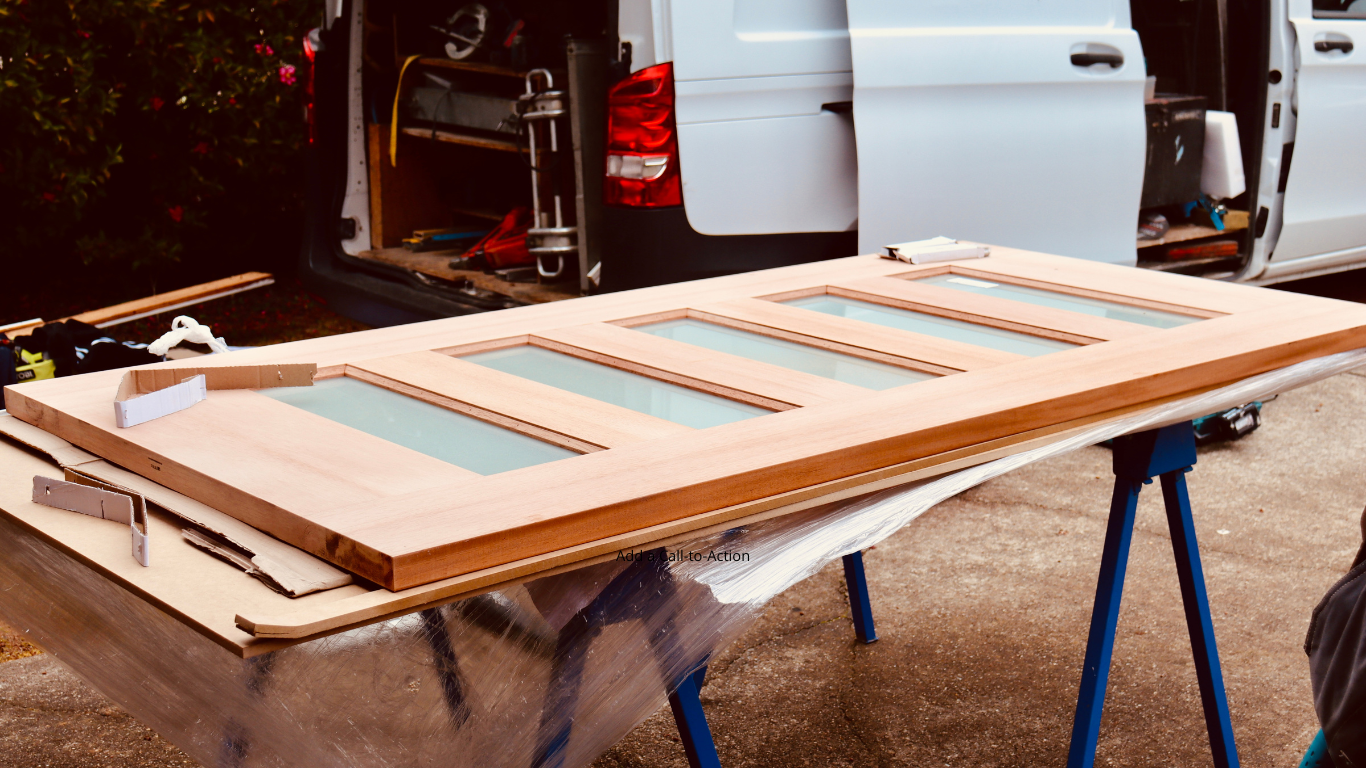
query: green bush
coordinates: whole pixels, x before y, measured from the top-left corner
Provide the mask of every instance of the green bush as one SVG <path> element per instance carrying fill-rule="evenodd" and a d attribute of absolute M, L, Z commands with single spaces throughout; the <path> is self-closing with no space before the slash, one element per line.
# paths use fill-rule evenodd
<path fill-rule="evenodd" d="M 14 256 L 91 267 L 94 273 L 163 274 L 177 262 L 235 258 L 231 250 L 251 247 L 279 227 L 297 227 L 301 209 L 302 150 L 308 139 L 302 115 L 307 65 L 300 38 L 321 16 L 322 2 L 267 0 L 237 4 L 151 0 L 0 0 L 0 210 L 12 220 L 0 242 L 8 264 Z"/>

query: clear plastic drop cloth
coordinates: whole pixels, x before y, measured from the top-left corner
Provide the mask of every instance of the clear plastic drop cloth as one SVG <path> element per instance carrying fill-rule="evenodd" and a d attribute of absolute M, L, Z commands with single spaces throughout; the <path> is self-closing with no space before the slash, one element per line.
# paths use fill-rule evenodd
<path fill-rule="evenodd" d="M 1366 349 L 1305 362 L 1072 434 L 1058 442 L 947 475 L 731 530 L 664 549 L 623 553 L 623 557 L 243 660 L 5 519 L 0 519 L 0 617 L 70 666 L 77 674 L 207 767 L 585 766 L 664 704 L 667 691 L 751 626 L 769 600 L 840 556 L 878 543 L 946 498 L 1019 467 L 1117 436 L 1175 423 L 1269 396 L 1366 364 Z"/>

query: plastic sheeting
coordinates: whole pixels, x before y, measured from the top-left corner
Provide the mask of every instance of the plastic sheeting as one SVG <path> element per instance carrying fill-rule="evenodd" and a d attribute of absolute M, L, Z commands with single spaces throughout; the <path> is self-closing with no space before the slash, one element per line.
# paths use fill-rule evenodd
<path fill-rule="evenodd" d="M 769 600 L 838 557 L 879 542 L 948 497 L 1024 465 L 1125 434 L 1183 421 L 1366 365 L 1365 349 L 1287 367 L 1234 385 L 1082 431 L 1056 443 L 941 477 L 697 539 L 679 547 L 643 552 L 302 644 L 244 661 L 1 517 L 0 531 L 8 543 L 0 557 L 0 616 L 66 663 L 87 681 L 207 767 L 242 768 L 249 766 L 583 766 L 663 705 L 667 689 L 749 628 Z"/>

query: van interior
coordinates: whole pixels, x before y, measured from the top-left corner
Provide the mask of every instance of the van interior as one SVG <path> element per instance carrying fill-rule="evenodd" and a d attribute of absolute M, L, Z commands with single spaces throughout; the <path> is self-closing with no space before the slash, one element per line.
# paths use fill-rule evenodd
<path fill-rule="evenodd" d="M 362 75 L 370 203 L 369 249 L 351 256 L 463 292 L 494 307 L 548 301 L 593 291 L 593 226 L 600 213 L 607 88 L 629 72 L 629 48 L 616 40 L 618 2 L 564 3 L 557 0 L 489 0 L 436 4 L 405 0 L 365 0 L 363 14 Z M 1257 217 L 1249 215 L 1249 191 L 1214 200 L 1200 194 L 1200 162 L 1207 113 L 1228 112 L 1235 116 L 1247 191 L 1257 189 L 1265 96 L 1267 7 L 1248 0 L 1131 0 L 1131 18 L 1145 53 L 1147 72 L 1148 163 L 1141 211 L 1136 211 L 1138 258 L 1141 267 L 1215 276 L 1234 275 L 1247 258 Z"/>
<path fill-rule="evenodd" d="M 1249 214 L 1251 197 L 1257 189 L 1266 100 L 1268 3 L 1248 0 L 1130 0 L 1131 19 L 1145 54 L 1149 85 L 1145 100 L 1148 135 L 1148 153 L 1138 241 L 1138 262 L 1143 267 L 1214 276 L 1233 276 L 1247 259 L 1257 221 Z M 1206 119 L 1216 112 L 1231 113 L 1236 120 L 1236 132 L 1245 191 L 1218 201 L 1200 194 L 1200 163 L 1183 163 L 1172 154 L 1180 138 L 1195 159 L 1201 157 Z M 1194 116 L 1190 129 L 1182 129 L 1182 115 Z M 1158 227 L 1141 226 L 1156 219 Z"/>
<path fill-rule="evenodd" d="M 530 304 L 580 294 L 579 231 L 584 196 L 574 162 L 585 157 L 584 142 L 601 145 L 601 136 L 580 135 L 579 127 L 601 126 L 608 72 L 606 32 L 616 24 L 607 2 L 569 4 L 552 0 L 439 4 L 401 0 L 369 0 L 364 4 L 362 68 L 370 207 L 370 248 L 357 257 L 404 269 L 471 294 L 494 294 Z M 601 148 L 589 147 L 586 155 L 601 158 Z"/>

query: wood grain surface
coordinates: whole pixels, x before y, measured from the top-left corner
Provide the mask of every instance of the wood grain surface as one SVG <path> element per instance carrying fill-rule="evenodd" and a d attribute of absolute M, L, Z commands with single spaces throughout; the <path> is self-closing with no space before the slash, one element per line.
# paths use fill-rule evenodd
<path fill-rule="evenodd" d="M 1334 352 L 1366 347 L 1366 306 L 995 247 L 990 258 L 921 267 L 865 256 L 436 321 L 197 359 L 196 364 L 316 363 L 323 375 L 346 372 L 419 398 L 586 452 L 560 461 L 482 477 L 248 391 L 211 392 L 209 400 L 181 413 L 127 430 L 115 429 L 110 404 L 118 373 L 28 383 L 5 389 L 10 412 L 91 452 L 212 506 L 394 591 L 638 532 L 793 493 L 1148 402 L 1209 388 Z M 451 358 L 447 353 L 529 342 L 737 399 L 770 404 L 781 412 L 702 430 L 687 430 Z M 687 316 L 951 375 L 875 392 L 621 328 L 646 318 Z M 760 297 L 841 292 L 1026 332 L 1087 340 L 1087 345 L 1031 358 L 790 307 Z M 1201 322 L 1161 330 L 910 283 L 905 278 L 947 270 L 1207 317 Z"/>

